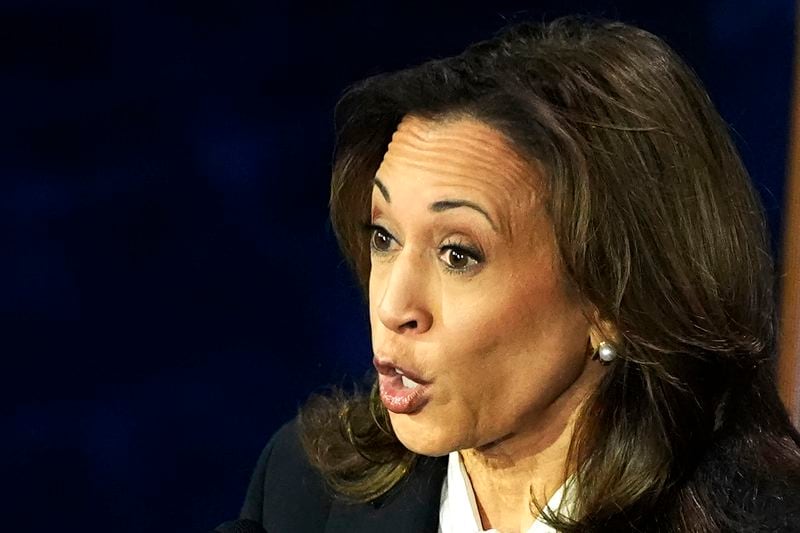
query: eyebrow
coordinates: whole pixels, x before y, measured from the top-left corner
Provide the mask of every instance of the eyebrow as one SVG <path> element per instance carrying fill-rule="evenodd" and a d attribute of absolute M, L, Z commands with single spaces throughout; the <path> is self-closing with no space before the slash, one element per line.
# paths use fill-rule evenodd
<path fill-rule="evenodd" d="M 373 185 L 377 186 L 387 203 L 391 203 L 390 195 L 388 190 L 385 185 L 381 182 L 377 176 L 373 180 Z"/>
<path fill-rule="evenodd" d="M 494 230 L 498 233 L 498 228 L 488 213 L 482 207 L 475 203 L 467 200 L 457 199 L 446 199 L 434 202 L 429 206 L 429 210 L 435 213 L 439 213 L 444 211 L 461 207 L 466 207 L 474 210 L 481 214 L 489 223 Z M 390 195 L 388 189 L 380 180 L 376 175 L 373 180 L 373 184 L 378 188 L 387 203 L 391 203 Z"/>

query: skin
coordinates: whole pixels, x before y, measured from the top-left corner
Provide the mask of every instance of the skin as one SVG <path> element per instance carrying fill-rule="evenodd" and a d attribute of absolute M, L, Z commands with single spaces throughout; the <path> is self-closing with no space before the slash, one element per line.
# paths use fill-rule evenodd
<path fill-rule="evenodd" d="M 536 518 L 529 507 L 530 489 L 543 505 L 564 481 L 566 455 L 578 407 L 602 375 L 605 367 L 590 359 L 592 347 L 603 338 L 589 324 L 587 310 L 569 288 L 560 268 L 554 234 L 542 203 L 541 176 L 534 165 L 520 157 L 501 133 L 474 118 L 458 117 L 437 121 L 407 115 L 399 124 L 376 175 L 378 181 L 372 192 L 372 223 L 381 229 L 373 229 L 369 299 L 372 341 L 376 356 L 417 371 L 430 385 L 430 402 L 413 414 L 389 414 L 397 436 L 410 451 L 437 457 L 458 449 L 472 483 L 484 528 L 494 527 L 503 531 L 525 531 Z M 440 204 L 440 210 L 431 210 L 432 203 L 444 201 L 467 201 L 475 207 Z M 479 251 L 475 258 L 452 246 Z"/>

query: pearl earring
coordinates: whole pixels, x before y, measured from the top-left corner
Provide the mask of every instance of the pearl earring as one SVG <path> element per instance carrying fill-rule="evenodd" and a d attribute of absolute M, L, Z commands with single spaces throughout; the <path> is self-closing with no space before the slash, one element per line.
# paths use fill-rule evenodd
<path fill-rule="evenodd" d="M 605 365 L 609 365 L 617 356 L 617 352 L 616 347 L 612 344 L 605 341 L 600 342 L 593 355 L 591 360 L 600 360 L 601 364 Z"/>

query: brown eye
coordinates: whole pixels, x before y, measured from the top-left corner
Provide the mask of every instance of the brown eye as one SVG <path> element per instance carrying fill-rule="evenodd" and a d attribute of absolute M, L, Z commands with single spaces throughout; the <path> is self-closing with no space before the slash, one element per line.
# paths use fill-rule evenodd
<path fill-rule="evenodd" d="M 463 247 L 450 245 L 443 247 L 440 254 L 440 258 L 446 266 L 449 272 L 456 273 L 465 273 L 472 270 L 482 262 L 482 256 L 476 252 L 469 251 Z"/>
<path fill-rule="evenodd" d="M 469 261 L 470 257 L 464 253 L 456 249 L 450 249 L 448 255 L 448 263 L 452 268 L 461 270 L 469 266 Z"/>
<path fill-rule="evenodd" d="M 388 251 L 391 245 L 391 238 L 386 232 L 379 228 L 373 228 L 373 232 L 371 242 L 372 247 L 378 251 Z"/>

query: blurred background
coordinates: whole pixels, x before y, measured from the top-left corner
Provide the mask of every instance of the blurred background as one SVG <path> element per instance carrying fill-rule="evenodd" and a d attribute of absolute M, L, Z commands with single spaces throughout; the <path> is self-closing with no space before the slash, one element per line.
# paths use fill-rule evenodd
<path fill-rule="evenodd" d="M 621 19 L 659 34 L 695 68 L 730 127 L 767 209 L 778 262 L 789 135 L 795 8 L 793 0 L 576 1 L 419 3 L 335 2 L 86 1 L 4 0 L 0 4 L 0 386 L 0 474 L 4 531 L 206 531 L 237 514 L 260 449 L 312 391 L 362 378 L 371 362 L 367 316 L 354 280 L 340 256 L 327 217 L 333 106 L 347 85 L 372 74 L 455 53 L 515 20 L 583 13 Z"/>

